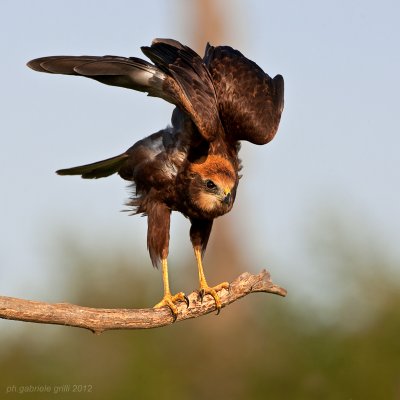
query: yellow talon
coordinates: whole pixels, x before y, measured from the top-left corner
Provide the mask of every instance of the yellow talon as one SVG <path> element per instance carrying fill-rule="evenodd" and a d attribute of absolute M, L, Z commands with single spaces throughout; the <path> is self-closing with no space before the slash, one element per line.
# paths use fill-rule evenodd
<path fill-rule="evenodd" d="M 166 306 L 171 310 L 173 321 L 177 320 L 178 312 L 178 307 L 173 303 L 180 301 L 184 301 L 189 308 L 189 301 L 186 295 L 182 291 L 174 295 L 171 294 L 169 286 L 168 271 L 167 260 L 162 258 L 162 270 L 164 289 L 164 298 L 152 308 L 160 308 Z"/>
<path fill-rule="evenodd" d="M 224 282 L 220 284 L 213 287 L 210 287 L 207 283 L 204 273 L 202 263 L 202 259 L 201 252 L 200 248 L 194 247 L 195 256 L 197 261 L 200 285 L 199 294 L 201 301 L 203 301 L 204 296 L 208 294 L 212 296 L 214 299 L 217 311 L 217 315 L 219 314 L 222 307 L 221 301 L 219 296 L 217 292 L 223 289 L 229 289 L 229 282 Z"/>
<path fill-rule="evenodd" d="M 176 305 L 173 303 L 180 301 L 184 301 L 189 307 L 189 301 L 188 299 L 183 292 L 180 292 L 174 295 L 170 293 L 165 294 L 162 300 L 153 307 L 154 308 L 161 308 L 165 306 L 169 307 L 172 313 L 172 314 L 174 321 L 177 319 L 178 313 L 178 309 Z"/>
<path fill-rule="evenodd" d="M 221 301 L 219 296 L 217 292 L 223 289 L 229 289 L 229 284 L 228 282 L 224 282 L 220 284 L 213 287 L 209 287 L 207 284 L 203 284 L 199 290 L 199 295 L 202 302 L 204 297 L 204 296 L 208 294 L 212 296 L 214 299 L 217 311 L 217 315 L 219 314 L 222 307 Z"/>

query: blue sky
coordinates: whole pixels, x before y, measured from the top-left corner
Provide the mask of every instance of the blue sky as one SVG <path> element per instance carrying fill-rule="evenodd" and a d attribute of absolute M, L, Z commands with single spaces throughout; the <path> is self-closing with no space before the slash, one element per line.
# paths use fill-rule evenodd
<path fill-rule="evenodd" d="M 284 280 L 308 265 L 304 237 L 316 219 L 327 210 L 341 210 L 349 222 L 371 231 L 390 251 L 399 256 L 400 220 L 399 116 L 400 68 L 400 5 L 394 1 L 285 1 L 273 2 L 220 0 L 221 12 L 234 4 L 235 10 L 229 14 L 225 43 L 239 49 L 271 75 L 281 73 L 285 79 L 285 108 L 279 132 L 272 143 L 264 147 L 245 144 L 241 155 L 245 166 L 235 208 L 227 218 L 233 218 L 236 235 L 250 239 L 247 245 L 251 263 L 256 271 L 274 258 L 287 266 L 287 270 L 273 273 Z M 124 182 L 117 177 L 93 182 L 55 175 L 54 170 L 102 159 L 118 154 L 139 139 L 169 124 L 172 106 L 139 93 L 103 85 L 84 79 L 35 73 L 24 66 L 28 60 L 45 55 L 70 54 L 140 56 L 140 46 L 149 44 L 154 37 L 172 37 L 191 45 L 192 35 L 187 32 L 194 16 L 184 1 L 93 1 L 3 0 L 0 4 L 1 47 L 0 80 L 1 183 L 0 216 L 0 294 L 25 297 L 38 297 L 46 289 L 59 268 L 54 254 L 65 232 L 73 232 L 76 239 L 89 248 L 113 251 L 118 240 L 133 253 L 146 254 L 146 220 L 119 212 L 129 194 Z M 176 259 L 191 251 L 187 237 L 188 225 L 181 216 L 173 219 L 171 251 Z M 54 275 L 49 276 L 50 264 Z"/>

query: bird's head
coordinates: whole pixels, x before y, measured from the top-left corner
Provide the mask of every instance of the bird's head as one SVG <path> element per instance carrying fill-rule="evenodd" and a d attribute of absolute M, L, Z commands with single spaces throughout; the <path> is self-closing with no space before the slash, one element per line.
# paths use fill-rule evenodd
<path fill-rule="evenodd" d="M 205 217 L 212 218 L 223 215 L 231 210 L 236 195 L 236 191 L 238 180 L 238 174 L 231 162 L 224 157 L 211 155 L 207 158 L 191 164 L 189 170 L 190 182 L 189 180 L 188 194 L 190 203 L 200 211 Z"/>

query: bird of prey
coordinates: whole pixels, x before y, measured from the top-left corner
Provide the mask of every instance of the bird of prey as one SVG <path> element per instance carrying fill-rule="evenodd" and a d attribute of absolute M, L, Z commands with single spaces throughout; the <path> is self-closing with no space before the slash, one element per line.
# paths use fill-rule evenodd
<path fill-rule="evenodd" d="M 176 303 L 189 300 L 182 292 L 172 295 L 169 285 L 167 259 L 169 247 L 170 216 L 172 211 L 178 211 L 191 221 L 190 236 L 198 268 L 200 298 L 208 294 L 214 298 L 217 314 L 222 307 L 218 291 L 229 288 L 227 281 L 210 288 L 203 272 L 202 258 L 211 232 L 214 219 L 230 211 L 235 200 L 239 179 L 240 162 L 238 155 L 242 139 L 261 146 L 271 141 L 277 132 L 284 103 L 284 82 L 281 74 L 272 78 L 255 63 L 236 50 L 228 46 L 213 47 L 207 43 L 203 59 L 191 49 L 172 39 L 155 39 L 149 47 L 141 47 L 142 51 L 153 63 L 135 57 L 101 56 L 50 56 L 32 60 L 27 65 L 34 71 L 87 77 L 108 85 L 117 86 L 144 92 L 151 96 L 159 97 L 175 105 L 171 120 L 171 125 L 140 140 L 120 155 L 101 161 L 72 168 L 57 170 L 58 175 L 78 175 L 86 179 L 102 178 L 117 173 L 124 179 L 133 183 L 133 196 L 129 203 L 134 213 L 146 215 L 148 224 L 147 244 L 152 264 L 157 267 L 161 263 L 164 288 L 164 297 L 154 308 L 169 307 L 175 321 L 178 311 Z"/>

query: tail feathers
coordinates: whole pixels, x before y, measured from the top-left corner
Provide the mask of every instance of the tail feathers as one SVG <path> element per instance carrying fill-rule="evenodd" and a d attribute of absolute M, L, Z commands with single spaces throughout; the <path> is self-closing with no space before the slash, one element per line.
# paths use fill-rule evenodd
<path fill-rule="evenodd" d="M 96 179 L 106 177 L 118 172 L 123 165 L 130 156 L 126 153 L 108 159 L 93 163 L 89 164 L 66 169 L 63 169 L 56 171 L 57 174 L 62 175 L 81 175 L 82 178 L 87 179 Z"/>

